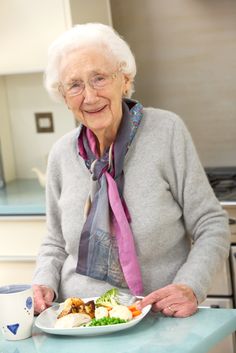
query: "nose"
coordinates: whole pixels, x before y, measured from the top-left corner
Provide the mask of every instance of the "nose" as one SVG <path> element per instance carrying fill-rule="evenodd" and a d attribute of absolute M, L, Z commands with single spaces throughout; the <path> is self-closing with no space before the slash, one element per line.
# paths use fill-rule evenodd
<path fill-rule="evenodd" d="M 82 93 L 84 97 L 84 103 L 86 103 L 90 104 L 96 102 L 98 98 L 97 95 L 97 91 L 88 84 L 86 84 L 84 89 L 83 93 Z"/>

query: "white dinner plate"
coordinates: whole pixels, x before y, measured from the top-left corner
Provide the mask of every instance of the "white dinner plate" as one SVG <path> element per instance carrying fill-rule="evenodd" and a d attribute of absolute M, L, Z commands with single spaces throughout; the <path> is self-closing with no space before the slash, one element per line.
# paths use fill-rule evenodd
<path fill-rule="evenodd" d="M 64 303 L 62 303 L 58 306 L 49 308 L 44 311 L 36 318 L 35 323 L 36 326 L 43 331 L 51 334 L 62 335 L 71 335 L 75 336 L 92 335 L 96 335 L 112 333 L 118 331 L 130 328 L 134 326 L 140 322 L 147 314 L 151 308 L 151 304 L 142 309 L 142 313 L 138 316 L 126 323 L 102 326 L 98 326 L 84 327 L 83 326 L 79 327 L 60 329 L 55 327 L 56 320 L 58 315 L 61 311 L 63 309 Z M 95 300 L 99 297 L 94 297 L 92 298 L 84 298 L 83 301 L 86 302 L 91 300 Z"/>

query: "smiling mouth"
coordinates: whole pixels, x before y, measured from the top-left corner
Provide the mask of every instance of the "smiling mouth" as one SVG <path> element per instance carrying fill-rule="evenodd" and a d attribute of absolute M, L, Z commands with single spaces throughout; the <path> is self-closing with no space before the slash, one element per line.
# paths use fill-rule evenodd
<path fill-rule="evenodd" d="M 84 111 L 89 114 L 94 114 L 98 113 L 102 111 L 106 108 L 106 105 L 104 106 L 103 107 L 92 110 L 91 111 L 85 110 Z"/>

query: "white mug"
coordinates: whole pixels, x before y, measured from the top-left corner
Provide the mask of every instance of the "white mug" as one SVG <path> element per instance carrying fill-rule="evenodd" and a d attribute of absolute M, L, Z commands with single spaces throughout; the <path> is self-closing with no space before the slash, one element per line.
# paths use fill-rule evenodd
<path fill-rule="evenodd" d="M 32 334 L 32 330 L 34 314 L 33 290 L 30 285 L 17 284 L 13 284 L 0 287 L 0 327 L 3 335 L 5 339 L 10 340 L 19 340 L 29 338 Z"/>

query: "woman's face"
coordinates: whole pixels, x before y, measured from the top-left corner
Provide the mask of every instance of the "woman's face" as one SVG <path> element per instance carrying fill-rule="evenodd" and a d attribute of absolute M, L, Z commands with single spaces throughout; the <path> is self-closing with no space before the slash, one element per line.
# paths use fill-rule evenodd
<path fill-rule="evenodd" d="M 62 59 L 60 69 L 60 80 L 64 88 L 64 97 L 69 109 L 74 113 L 76 119 L 84 125 L 89 128 L 97 135 L 109 135 L 116 134 L 122 117 L 122 97 L 130 86 L 130 78 L 119 71 L 119 68 L 115 62 L 110 56 L 105 54 L 107 52 L 101 48 L 96 48 L 90 47 L 76 49 L 70 52 Z M 99 89 L 93 88 L 90 84 L 95 79 L 100 77 L 99 74 L 110 78 L 109 83 Z M 68 87 L 77 82 L 84 83 L 85 87 L 81 94 L 71 96 Z"/>

